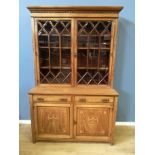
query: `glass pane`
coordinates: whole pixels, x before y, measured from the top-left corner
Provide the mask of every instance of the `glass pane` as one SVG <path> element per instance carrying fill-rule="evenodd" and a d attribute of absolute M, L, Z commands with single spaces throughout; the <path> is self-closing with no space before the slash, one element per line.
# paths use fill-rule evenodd
<path fill-rule="evenodd" d="M 78 70 L 77 77 L 78 77 L 77 81 L 78 79 L 78 84 L 87 84 L 85 85 L 92 84 L 96 84 L 94 85 L 103 84 L 109 84 L 107 83 L 108 79 L 108 70 L 102 70 L 98 71 L 93 69 L 88 70 L 84 70 L 85 69 L 81 70 Z M 104 78 L 103 76 L 104 74 Z"/>
<path fill-rule="evenodd" d="M 89 42 L 88 43 L 90 48 L 93 47 L 99 47 L 99 37 L 97 36 L 90 36 L 89 38 Z"/>
<path fill-rule="evenodd" d="M 82 49 L 78 51 L 77 56 L 78 61 L 77 62 L 78 68 L 85 67 L 87 67 L 87 50 L 83 49 Z"/>
<path fill-rule="evenodd" d="M 38 21 L 38 34 L 39 54 L 40 74 L 40 83 L 49 84 L 47 83 L 54 84 L 70 84 L 71 82 L 71 21 L 63 20 L 56 20 L 58 21 L 52 20 L 41 20 L 43 21 Z"/>
<path fill-rule="evenodd" d="M 44 47 L 48 46 L 48 36 L 46 35 L 44 36 L 39 36 L 38 40 L 39 38 L 39 46 L 41 47 L 42 46 L 46 46 Z"/>
<path fill-rule="evenodd" d="M 88 52 L 88 68 L 95 67 L 97 68 L 98 66 L 98 50 L 94 49 L 95 50 L 90 49 Z"/>
<path fill-rule="evenodd" d="M 101 50 L 100 63 L 100 67 L 108 69 L 109 65 L 110 53 L 108 50 Z"/>
<path fill-rule="evenodd" d="M 63 49 L 62 52 L 62 60 L 61 58 L 62 63 L 62 67 L 65 67 L 69 68 L 71 64 L 71 57 L 70 50 L 68 49 Z"/>
<path fill-rule="evenodd" d="M 58 68 L 59 68 L 60 62 L 60 56 L 59 49 L 57 49 L 51 48 L 50 51 L 50 65 L 52 66 L 49 66 L 53 69 L 57 67 Z"/>
<path fill-rule="evenodd" d="M 50 47 L 59 47 L 59 36 L 57 35 L 52 35 L 51 33 L 50 38 Z"/>
<path fill-rule="evenodd" d="M 61 39 L 62 47 L 70 47 L 71 45 L 71 37 L 69 36 L 62 36 Z"/>
<path fill-rule="evenodd" d="M 81 47 L 87 47 L 88 45 L 88 39 L 87 41 L 88 37 L 86 36 L 80 36 L 78 39 L 78 46 Z"/>
<path fill-rule="evenodd" d="M 77 84 L 87 84 L 85 85 L 92 84 L 98 85 L 103 84 L 108 84 L 109 70 L 110 49 L 111 41 L 111 28 L 112 22 L 110 21 L 78 21 L 78 29 L 77 44 L 78 42 L 77 49 Z"/>
<path fill-rule="evenodd" d="M 40 48 L 39 51 L 39 58 L 40 66 L 43 67 L 47 67 L 49 64 L 49 55 L 48 57 L 49 53 L 47 48 Z"/>

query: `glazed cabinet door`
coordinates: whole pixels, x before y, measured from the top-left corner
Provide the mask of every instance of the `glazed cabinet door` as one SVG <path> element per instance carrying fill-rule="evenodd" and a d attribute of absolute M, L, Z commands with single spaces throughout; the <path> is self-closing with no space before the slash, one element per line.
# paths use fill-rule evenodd
<path fill-rule="evenodd" d="M 104 106 L 100 104 L 89 104 L 85 103 L 87 104 L 76 104 L 75 109 L 75 125 L 74 132 L 76 139 L 88 140 L 100 140 L 98 141 L 107 140 L 108 142 L 109 138 L 111 129 L 112 109 L 112 108 Z"/>
<path fill-rule="evenodd" d="M 40 19 L 36 19 L 35 38 L 37 46 L 36 47 L 37 59 L 36 59 L 38 63 L 37 79 L 39 84 L 46 85 L 50 84 L 55 85 L 71 85 L 72 83 L 72 62 L 71 58 L 72 52 L 72 37 L 71 35 L 72 31 L 71 26 L 72 20 L 70 19 L 60 19 L 62 18 L 56 19 L 52 18 L 50 19 L 42 18 Z"/>
<path fill-rule="evenodd" d="M 77 71 L 76 76 L 76 85 L 106 85 L 110 84 L 110 71 L 111 61 L 110 57 L 112 49 L 112 44 L 113 36 L 112 38 L 113 33 L 112 20 L 103 19 L 97 20 L 99 19 L 87 19 L 81 20 L 83 19 L 78 19 L 76 25 L 77 23 L 77 45 L 76 52 L 77 50 L 76 71 Z"/>
<path fill-rule="evenodd" d="M 39 140 L 40 139 L 53 139 L 58 138 L 56 139 L 62 138 L 60 139 L 67 138 L 71 138 L 72 136 L 72 106 L 71 104 L 57 103 L 36 103 L 35 108 L 34 106 L 35 120 L 35 128 L 37 137 L 35 137 Z"/>

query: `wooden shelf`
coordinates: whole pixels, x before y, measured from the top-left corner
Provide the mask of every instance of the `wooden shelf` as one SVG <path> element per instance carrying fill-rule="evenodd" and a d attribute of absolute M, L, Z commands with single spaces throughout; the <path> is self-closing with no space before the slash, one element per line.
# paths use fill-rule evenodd
<path fill-rule="evenodd" d="M 71 67 L 68 67 L 66 66 L 67 67 L 63 66 L 65 67 L 53 66 L 48 67 L 50 66 L 43 66 L 39 68 L 44 69 L 71 69 Z"/>
<path fill-rule="evenodd" d="M 92 37 L 104 37 L 104 34 L 99 34 L 101 33 L 97 34 L 78 34 L 78 37 L 82 37 L 80 36 L 85 37 L 89 37 L 87 36 Z"/>
<path fill-rule="evenodd" d="M 110 48 L 106 47 L 78 47 L 78 49 L 99 49 L 110 50 Z M 59 48 L 64 49 L 71 49 L 71 47 L 53 47 L 49 46 L 51 47 L 47 46 L 41 46 L 38 48 L 50 48 L 61 49 Z"/>
<path fill-rule="evenodd" d="M 47 46 L 39 46 L 39 48 L 50 48 Z"/>
<path fill-rule="evenodd" d="M 49 36 L 59 36 L 57 37 L 62 36 L 72 36 L 69 34 L 59 34 L 61 35 L 57 34 L 52 34 Z M 48 36 L 48 34 L 41 34 L 38 36 Z"/>
<path fill-rule="evenodd" d="M 50 45 L 50 48 L 63 49 L 71 49 L 71 47 L 51 47 Z"/>
<path fill-rule="evenodd" d="M 110 50 L 110 48 L 108 47 L 78 47 L 78 49 L 99 49 Z"/>
<path fill-rule="evenodd" d="M 71 49 L 71 47 L 53 47 L 49 46 L 51 47 L 47 46 L 39 46 L 39 48 L 48 48 L 61 49 L 59 48 L 64 49 Z"/>
<path fill-rule="evenodd" d="M 106 67 L 77 67 L 77 69 L 81 69 L 85 70 L 89 69 L 87 70 L 91 69 L 95 69 L 98 70 L 96 69 L 103 70 L 108 70 L 110 68 Z"/>
<path fill-rule="evenodd" d="M 87 47 L 78 47 L 78 49 L 99 49 L 110 50 L 110 47 L 93 47 L 89 46 Z M 71 47 L 67 46 L 61 47 L 57 46 L 59 47 L 49 46 L 39 46 L 39 48 L 52 48 L 61 49 L 59 48 L 64 49 L 71 49 Z"/>

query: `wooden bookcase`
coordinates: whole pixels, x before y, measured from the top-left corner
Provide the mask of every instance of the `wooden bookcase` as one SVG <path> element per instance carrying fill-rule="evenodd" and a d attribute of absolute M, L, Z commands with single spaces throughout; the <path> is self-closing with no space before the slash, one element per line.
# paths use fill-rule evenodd
<path fill-rule="evenodd" d="M 66 7 L 31 6 L 27 8 L 31 11 L 34 56 L 35 76 L 35 80 L 36 86 L 29 91 L 30 108 L 31 112 L 32 138 L 34 142 L 42 140 L 61 141 L 97 141 L 114 143 L 115 122 L 117 109 L 118 92 L 112 88 L 113 86 L 114 70 L 116 46 L 117 33 L 119 12 L 124 8 L 120 6 L 107 6 L 81 7 L 83 6 Z"/>

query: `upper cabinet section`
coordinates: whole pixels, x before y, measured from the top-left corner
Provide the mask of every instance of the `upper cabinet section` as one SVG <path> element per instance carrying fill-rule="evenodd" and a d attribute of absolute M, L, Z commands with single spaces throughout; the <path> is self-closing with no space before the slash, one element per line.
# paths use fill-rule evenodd
<path fill-rule="evenodd" d="M 118 19 L 118 15 L 122 8 L 123 7 L 117 6 L 113 7 L 107 6 L 86 7 L 82 6 L 78 7 L 54 7 L 32 6 L 27 8 L 31 11 L 32 21 L 33 45 L 34 54 L 35 76 L 36 85 L 57 86 L 71 86 L 75 87 L 82 86 L 113 86 L 114 69 L 116 46 L 117 37 Z"/>

